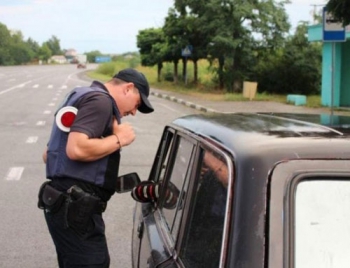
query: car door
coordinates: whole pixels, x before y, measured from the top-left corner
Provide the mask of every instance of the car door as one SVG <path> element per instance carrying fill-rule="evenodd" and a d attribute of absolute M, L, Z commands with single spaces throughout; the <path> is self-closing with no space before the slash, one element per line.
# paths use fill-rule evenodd
<path fill-rule="evenodd" d="M 134 267 L 154 267 L 168 260 L 173 255 L 175 243 L 178 233 L 186 198 L 186 194 L 188 190 L 189 179 L 191 175 L 196 147 L 196 140 L 181 132 L 178 132 L 171 128 L 167 128 L 164 133 L 150 175 L 150 179 L 160 183 L 160 193 L 159 200 L 154 204 L 138 204 L 135 213 L 133 233 L 133 263 Z"/>
<path fill-rule="evenodd" d="M 269 246 L 268 253 L 268 267 L 302 268 L 313 267 L 323 268 L 330 267 L 348 267 L 350 262 L 350 160 L 292 160 L 277 164 L 271 173 L 270 184 L 271 193 L 269 207 L 268 233 L 267 237 Z"/>
<path fill-rule="evenodd" d="M 232 200 L 233 190 L 233 162 L 231 157 L 219 148 L 208 143 L 204 139 L 198 147 L 194 163 L 194 169 L 189 186 L 189 191 L 185 204 L 174 252 L 169 260 L 163 263 L 159 268 L 187 267 L 192 268 L 212 268 L 225 267 L 227 252 L 227 247 L 230 224 L 230 212 L 232 209 L 232 203 L 228 200 Z"/>

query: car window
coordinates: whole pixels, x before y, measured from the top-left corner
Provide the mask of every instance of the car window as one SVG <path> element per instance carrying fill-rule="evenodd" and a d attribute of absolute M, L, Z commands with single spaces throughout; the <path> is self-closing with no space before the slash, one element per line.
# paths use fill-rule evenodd
<path fill-rule="evenodd" d="M 301 181 L 296 187 L 295 202 L 295 234 L 294 267 L 299 268 L 320 267 L 318 268 L 335 267 L 348 267 L 350 262 L 350 200 L 350 178 L 344 178 L 348 180 L 338 180 L 333 177 L 332 180 L 324 177 Z"/>
<path fill-rule="evenodd" d="M 156 157 L 151 170 L 150 175 L 150 179 L 156 182 L 162 181 L 164 179 L 165 171 L 167 167 L 168 163 L 168 160 L 172 146 L 174 135 L 174 130 L 170 128 L 167 128 L 164 132 L 157 152 Z"/>
<path fill-rule="evenodd" d="M 157 181 L 162 181 L 164 180 L 165 172 L 167 169 L 167 168 L 169 161 L 169 157 L 171 153 L 171 150 L 173 142 L 173 136 L 171 136 L 169 135 L 167 140 L 165 143 L 166 146 L 163 151 L 163 161 L 161 161 L 160 172 L 159 171 L 159 176 Z"/>
<path fill-rule="evenodd" d="M 173 157 L 174 155 L 172 168 L 168 168 L 166 175 L 169 179 L 162 186 L 162 188 L 159 205 L 165 220 L 175 242 L 178 231 L 179 223 L 181 219 L 184 202 L 186 195 L 190 173 L 190 167 L 192 166 L 194 150 L 195 147 L 193 143 L 183 137 L 179 136 L 177 142 L 177 146 L 172 151 Z"/>
<path fill-rule="evenodd" d="M 227 187 L 229 179 L 228 165 L 224 157 L 216 152 L 208 149 L 200 151 L 200 164 L 197 173 L 197 183 L 191 201 L 190 215 L 187 222 L 179 257 L 186 267 L 196 268 L 197 267 L 219 267 L 225 217 L 226 213 L 227 191 Z"/>

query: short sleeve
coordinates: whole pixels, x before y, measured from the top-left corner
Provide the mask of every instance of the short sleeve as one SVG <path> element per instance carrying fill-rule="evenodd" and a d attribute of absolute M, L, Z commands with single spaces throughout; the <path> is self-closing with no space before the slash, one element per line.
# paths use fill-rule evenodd
<path fill-rule="evenodd" d="M 92 92 L 86 94 L 79 99 L 74 106 L 78 109 L 78 113 L 70 130 L 70 132 L 78 132 L 86 134 L 90 138 L 98 138 L 105 135 L 106 133 L 112 131 L 113 108 L 112 103 L 110 97 L 103 93 L 97 92 Z"/>

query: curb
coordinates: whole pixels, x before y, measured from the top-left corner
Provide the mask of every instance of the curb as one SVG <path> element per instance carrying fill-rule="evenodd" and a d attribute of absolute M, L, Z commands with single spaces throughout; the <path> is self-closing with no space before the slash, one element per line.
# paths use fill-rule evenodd
<path fill-rule="evenodd" d="M 187 101 L 184 100 L 176 97 L 161 93 L 151 91 L 150 94 L 154 96 L 172 101 L 186 106 L 203 112 L 216 113 L 217 113 L 217 111 L 213 109 L 204 107 L 205 106 L 198 105 L 194 103 Z"/>

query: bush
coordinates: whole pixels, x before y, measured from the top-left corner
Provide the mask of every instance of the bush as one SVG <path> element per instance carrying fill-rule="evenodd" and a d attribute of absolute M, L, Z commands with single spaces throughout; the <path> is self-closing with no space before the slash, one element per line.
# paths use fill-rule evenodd
<path fill-rule="evenodd" d="M 115 73 L 115 63 L 111 62 L 107 62 L 109 63 L 104 63 L 99 65 L 96 71 L 98 73 L 107 76 L 112 77 Z"/>

